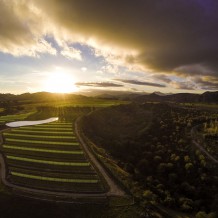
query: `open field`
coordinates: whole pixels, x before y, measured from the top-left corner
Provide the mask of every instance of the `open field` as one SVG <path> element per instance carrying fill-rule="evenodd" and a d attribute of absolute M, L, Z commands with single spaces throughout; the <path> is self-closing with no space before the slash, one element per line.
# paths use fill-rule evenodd
<path fill-rule="evenodd" d="M 22 114 L 8 115 L 4 116 L 0 116 L 0 124 L 4 124 L 8 122 L 10 122 L 24 120 L 29 116 L 35 113 L 35 111 L 31 112 Z"/>
<path fill-rule="evenodd" d="M 57 107 L 106 107 L 114 105 L 124 104 L 128 103 L 127 101 L 115 100 L 109 100 L 93 98 L 85 98 L 85 99 L 67 100 L 61 100 L 52 102 L 39 102 L 35 103 L 31 102 L 23 102 L 22 106 L 23 105 L 26 108 L 30 108 L 34 107 L 43 106 L 50 107 L 48 106 Z"/>
<path fill-rule="evenodd" d="M 6 166 L 8 170 L 7 180 L 13 184 L 30 188 L 49 191 L 54 191 L 84 193 L 100 193 L 104 192 L 104 188 L 102 182 L 81 148 L 73 132 L 72 123 L 64 122 L 54 122 L 49 124 L 45 124 L 16 128 L 9 130 L 3 134 L 4 139 L 4 143 L 1 147 L 6 159 Z"/>

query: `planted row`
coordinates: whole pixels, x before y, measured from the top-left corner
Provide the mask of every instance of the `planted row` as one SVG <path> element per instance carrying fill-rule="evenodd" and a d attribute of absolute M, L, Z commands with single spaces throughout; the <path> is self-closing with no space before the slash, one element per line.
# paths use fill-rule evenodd
<path fill-rule="evenodd" d="M 61 165 L 56 165 L 43 163 L 37 162 L 31 162 L 18 160 L 12 159 L 7 159 L 7 163 L 10 171 L 11 166 L 12 167 L 22 168 L 26 169 L 39 171 L 56 172 L 61 173 L 59 174 L 66 172 L 71 173 L 92 174 L 96 174 L 91 166 L 92 165 L 84 166 L 79 166 Z"/>
<path fill-rule="evenodd" d="M 54 125 L 48 124 L 40 124 L 35 126 L 38 126 L 36 127 L 50 128 L 61 128 L 59 129 L 66 128 L 72 128 L 72 124 L 63 125 L 53 124 Z"/>
<path fill-rule="evenodd" d="M 51 135 L 53 136 L 38 135 L 22 134 L 15 132 L 11 131 L 13 132 L 8 133 L 4 133 L 4 136 L 11 139 L 21 139 L 36 140 L 40 139 L 38 140 L 53 141 L 65 141 L 63 142 L 70 141 L 75 141 L 76 139 L 76 137 L 74 136 L 59 136 Z"/>
<path fill-rule="evenodd" d="M 98 178 L 97 174 L 92 174 L 94 173 L 89 174 L 85 174 L 77 173 L 73 174 L 73 173 L 53 172 L 49 172 L 45 170 L 42 169 L 42 171 L 26 169 L 24 168 L 10 167 L 10 169 L 9 173 L 14 172 L 18 172 L 24 174 L 34 175 L 38 176 L 56 178 L 74 179 L 79 179 L 94 180 L 98 180 Z"/>
<path fill-rule="evenodd" d="M 69 142 L 51 141 L 35 140 L 21 139 L 7 138 L 6 136 L 5 141 L 5 142 L 10 144 L 14 144 L 19 145 L 17 144 L 23 145 L 24 145 L 24 144 L 28 146 L 28 144 L 31 145 L 35 144 L 36 145 L 40 145 L 38 146 L 43 145 L 41 146 L 46 145 L 52 145 L 65 146 L 63 145 L 68 146 L 77 146 L 80 144 L 77 142 Z"/>
<path fill-rule="evenodd" d="M 72 192 L 83 193 L 100 193 L 104 190 L 102 186 L 99 182 L 93 183 L 72 183 L 64 182 L 52 181 L 40 180 L 31 178 L 27 178 L 15 175 L 10 175 L 9 180 L 13 183 L 17 185 L 38 189 L 52 191 Z"/>
<path fill-rule="evenodd" d="M 71 131 L 67 132 L 69 131 L 61 131 L 63 132 L 57 131 L 47 131 L 43 129 L 44 130 L 37 130 L 31 129 L 29 130 L 20 128 L 16 128 L 15 130 L 14 128 L 12 132 L 15 133 L 27 134 L 36 135 L 44 135 L 48 136 L 53 135 L 60 136 L 58 135 L 63 136 L 72 136 L 73 134 L 73 132 Z"/>
<path fill-rule="evenodd" d="M 56 128 L 58 127 L 52 128 L 48 127 L 44 127 L 40 125 L 36 126 L 30 126 L 20 127 L 19 129 L 25 130 L 38 131 L 50 131 L 55 132 L 53 131 L 64 132 L 72 132 L 72 128 L 71 127 L 61 128 Z"/>
<path fill-rule="evenodd" d="M 50 149 L 34 147 L 27 147 L 8 145 L 3 145 L 3 147 L 6 151 L 6 149 L 10 150 L 14 150 L 16 153 L 16 150 L 36 152 L 45 153 L 49 153 L 49 156 L 51 153 L 55 153 L 59 155 L 60 154 L 83 154 L 85 153 L 81 150 L 60 150 Z"/>
<path fill-rule="evenodd" d="M 28 174 L 17 172 L 12 171 L 11 174 L 11 175 L 20 177 L 34 179 L 38 180 L 51 181 L 57 182 L 72 183 L 88 183 L 88 184 L 92 183 L 96 183 L 99 181 L 96 179 L 85 179 L 71 178 L 67 178 L 51 177 L 38 175 Z"/>
<path fill-rule="evenodd" d="M 11 143 L 6 143 L 2 146 L 4 149 L 5 145 L 7 149 L 7 147 L 19 147 L 26 148 L 27 151 L 29 149 L 38 149 L 40 150 L 43 149 L 51 151 L 49 150 L 54 150 L 54 153 L 57 149 L 57 153 L 59 151 L 64 151 L 62 152 L 69 151 L 81 151 L 81 147 L 78 145 L 74 145 L 70 146 L 68 145 L 52 144 L 40 144 L 34 143 L 36 144 L 26 143 L 17 143 L 13 142 Z M 36 152 L 33 150 L 33 154 Z"/>
<path fill-rule="evenodd" d="M 39 159 L 43 159 L 62 160 L 72 161 L 72 160 L 77 162 L 82 161 L 86 161 L 86 157 L 85 156 L 82 152 L 81 150 L 72 151 L 68 151 L 71 153 L 58 153 L 50 152 L 52 153 L 46 152 L 41 152 L 36 151 L 34 154 L 33 151 L 15 149 L 7 148 L 3 148 L 4 153 L 7 155 L 11 156 L 26 157 L 31 157 Z M 66 152 L 68 152 L 67 150 Z"/>
<path fill-rule="evenodd" d="M 90 163 L 88 162 L 82 161 L 84 162 L 75 162 L 77 161 L 72 162 L 59 160 L 55 160 L 53 159 L 51 160 L 46 157 L 46 158 L 37 159 L 37 158 L 16 156 L 10 155 L 6 155 L 6 158 L 10 160 L 15 160 L 25 162 L 37 163 L 51 165 L 68 166 L 76 166 L 83 167 L 90 166 Z"/>

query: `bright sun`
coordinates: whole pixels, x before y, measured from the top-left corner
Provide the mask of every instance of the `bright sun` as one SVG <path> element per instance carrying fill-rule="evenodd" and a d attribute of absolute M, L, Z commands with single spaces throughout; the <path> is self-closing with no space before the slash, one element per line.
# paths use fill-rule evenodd
<path fill-rule="evenodd" d="M 43 83 L 44 90 L 49 92 L 60 93 L 64 93 L 77 92 L 78 90 L 78 89 L 75 85 L 75 80 L 71 75 L 66 73 L 62 71 L 58 71 L 56 72 L 50 73 L 46 79 Z"/>

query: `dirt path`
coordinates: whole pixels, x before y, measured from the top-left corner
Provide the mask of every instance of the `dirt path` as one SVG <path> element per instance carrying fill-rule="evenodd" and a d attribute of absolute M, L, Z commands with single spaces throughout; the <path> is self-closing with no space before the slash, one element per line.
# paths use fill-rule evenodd
<path fill-rule="evenodd" d="M 81 118 L 78 118 L 75 123 L 75 132 L 80 142 L 82 147 L 89 157 L 91 161 L 96 167 L 100 172 L 105 179 L 109 187 L 109 191 L 105 194 L 108 196 L 124 196 L 125 194 L 125 193 L 115 182 L 108 174 L 104 168 L 103 168 L 101 164 L 96 158 L 87 146 L 83 139 L 82 138 L 79 133 L 78 127 L 78 123 L 80 119 Z"/>
<path fill-rule="evenodd" d="M 193 144 L 199 149 L 212 161 L 213 161 L 213 162 L 218 164 L 218 160 L 215 158 L 209 153 L 208 153 L 202 145 L 194 139 L 195 132 L 197 131 L 196 128 L 198 126 L 194 126 L 191 130 L 191 135 L 193 139 Z"/>

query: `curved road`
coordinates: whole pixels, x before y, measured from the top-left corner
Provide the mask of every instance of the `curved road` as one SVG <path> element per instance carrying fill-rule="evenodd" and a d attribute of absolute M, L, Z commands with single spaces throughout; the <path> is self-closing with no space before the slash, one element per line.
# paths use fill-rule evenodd
<path fill-rule="evenodd" d="M 78 138 L 83 149 L 89 157 L 91 161 L 100 172 L 106 181 L 109 187 L 109 191 L 105 194 L 108 196 L 124 196 L 125 194 L 125 193 L 115 182 L 108 174 L 104 168 L 102 167 L 101 163 L 100 163 L 89 149 L 86 144 L 82 138 L 79 133 L 78 127 L 78 123 L 81 118 L 78 118 L 75 123 L 75 132 Z"/>
<path fill-rule="evenodd" d="M 193 139 L 193 142 L 197 148 L 198 148 L 212 161 L 218 164 L 218 160 L 215 158 L 209 153 L 204 149 L 206 148 L 201 147 L 203 146 L 199 144 L 194 138 L 194 136 L 196 129 L 194 129 L 198 126 L 194 126 L 191 130 L 191 135 Z"/>

